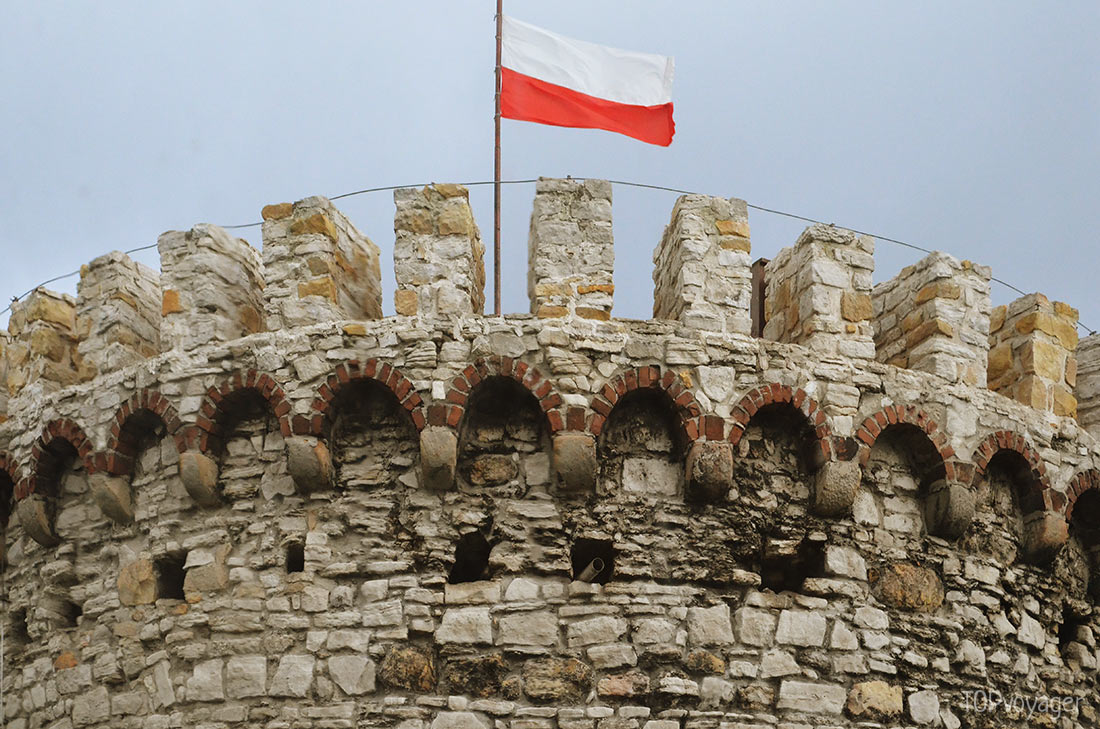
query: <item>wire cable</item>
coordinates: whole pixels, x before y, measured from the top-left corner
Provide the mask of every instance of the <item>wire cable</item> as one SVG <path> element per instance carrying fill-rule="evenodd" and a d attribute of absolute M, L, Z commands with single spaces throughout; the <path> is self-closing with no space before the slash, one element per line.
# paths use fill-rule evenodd
<path fill-rule="evenodd" d="M 426 186 L 434 183 L 423 183 L 374 187 L 342 193 L 328 198 L 333 201 L 365 194 Z M 839 226 L 859 235 L 866 235 L 881 241 L 898 245 L 913 250 L 925 253 L 933 253 L 931 249 L 894 238 L 843 226 Z M 701 194 L 694 191 L 659 185 L 620 180 L 606 180 L 611 184 L 683 194 Z M 772 208 L 746 203 L 746 207 L 762 212 L 810 223 L 834 225 L 820 220 Z M 27 296 L 39 287 L 80 274 L 79 269 L 47 280 L 14 298 L 7 307 L 0 311 L 0 315 L 9 312 L 13 304 Z M 539 178 L 500 180 L 501 185 L 529 184 L 537 182 Z M 1026 295 L 1025 291 L 997 277 L 991 277 L 992 281 L 1002 285 L 1021 295 Z M 248 223 L 218 226 L 226 229 L 244 229 L 262 225 L 262 221 Z M 469 187 L 495 184 L 492 179 L 455 183 Z M 123 252 L 129 254 L 154 248 L 157 244 L 151 244 L 130 249 Z M 1091 335 L 1097 332 L 1080 321 L 1076 324 Z M 596 178 L 579 177 L 570 179 L 584 180 Z"/>

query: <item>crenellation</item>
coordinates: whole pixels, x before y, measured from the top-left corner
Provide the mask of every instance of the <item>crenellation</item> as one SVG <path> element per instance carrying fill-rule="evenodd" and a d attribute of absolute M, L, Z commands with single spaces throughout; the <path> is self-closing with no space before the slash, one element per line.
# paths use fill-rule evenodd
<path fill-rule="evenodd" d="M 797 343 L 828 356 L 838 356 L 856 359 L 875 359 L 871 299 L 874 243 L 872 238 L 824 224 L 815 224 L 804 231 L 794 246 L 780 251 L 765 267 L 766 285 L 763 337 L 775 341 Z"/>
<path fill-rule="evenodd" d="M 880 362 L 937 374 L 948 381 L 977 387 L 985 383 L 989 341 L 990 289 L 991 269 L 935 251 L 916 264 L 904 268 L 895 278 L 875 286 L 872 292 L 876 356 Z"/>
<path fill-rule="evenodd" d="M 188 231 L 169 231 L 157 238 L 161 264 L 162 304 L 161 345 L 163 350 L 178 349 L 188 350 L 206 343 L 229 341 L 251 333 L 264 331 L 263 268 L 260 254 L 245 241 L 234 237 L 217 225 L 199 224 Z"/>
<path fill-rule="evenodd" d="M 271 331 L 327 321 L 373 319 L 381 318 L 380 249 L 357 229 L 328 199 L 319 196 L 304 199 L 292 204 L 268 205 L 263 208 L 263 267 L 266 328 Z"/>
<path fill-rule="evenodd" d="M 1100 440 L 1100 334 L 1093 334 L 1080 340 L 1076 352 L 1076 385 L 1074 392 L 1078 405 L 1078 420 L 1082 427 Z"/>
<path fill-rule="evenodd" d="M 95 375 L 110 373 L 160 353 L 161 293 L 159 273 L 116 251 L 95 259 L 81 268 L 76 304 L 76 334 L 80 341 L 78 348 L 83 366 L 82 379 L 92 379 Z"/>
<path fill-rule="evenodd" d="M 6 350 L 7 371 L 6 385 L 9 396 L 17 394 L 21 389 L 36 383 L 49 390 L 71 385 L 84 378 L 83 359 L 78 349 L 76 301 L 72 296 L 56 293 L 40 287 L 20 301 L 13 302 L 8 326 L 9 340 Z"/>
<path fill-rule="evenodd" d="M 677 198 L 670 221 L 654 254 L 654 318 L 676 320 L 689 327 L 710 331 L 750 334 L 752 327 L 750 309 L 752 286 L 748 216 L 745 201 L 734 198 L 728 199 L 698 195 L 685 195 Z"/>
<path fill-rule="evenodd" d="M 16 308 L 5 350 L 60 336 L 70 379 L 11 389 L 0 431 L 0 494 L 5 726 L 95 729 L 390 727 L 400 729 L 711 729 L 715 727 L 971 727 L 1081 729 L 1100 726 L 1095 632 L 1100 630 L 1100 441 L 1088 434 L 1099 336 L 1078 347 L 1080 424 L 982 386 L 914 344 L 900 362 L 892 318 L 907 308 L 953 327 L 952 346 L 984 352 L 989 271 L 934 254 L 870 293 L 871 242 L 826 226 L 808 231 L 756 287 L 822 303 L 777 340 L 745 336 L 746 305 L 694 319 L 702 299 L 679 298 L 678 279 L 657 274 L 655 310 L 676 318 L 641 321 L 584 317 L 586 276 L 610 274 L 610 263 L 576 274 L 575 260 L 547 275 L 571 271 L 567 315 L 485 317 L 475 305 L 450 313 L 417 296 L 416 316 L 346 319 L 347 310 L 316 308 L 320 322 L 289 323 L 305 250 L 335 240 L 324 232 L 290 232 L 290 220 L 341 221 L 321 197 L 266 209 L 267 292 L 256 252 L 211 226 L 165 236 L 164 292 L 227 290 L 206 299 L 165 297 L 164 352 L 82 378 L 78 358 L 95 358 L 94 337 L 76 338 L 81 305 L 93 317 L 93 281 L 122 282 L 110 264 L 88 272 L 81 301 L 40 290 Z M 746 286 L 748 230 L 714 233 L 710 223 L 740 219 L 736 200 L 682 197 L 658 250 L 657 267 L 680 267 L 687 249 L 710 255 L 729 236 L 739 254 L 732 280 Z M 1073 312 L 1036 296 L 992 313 L 992 328 L 1025 367 L 1042 341 L 1062 347 Z M 577 219 L 606 201 L 602 184 L 543 180 L 535 248 L 555 256 L 553 226 L 589 236 Z M 398 200 L 398 219 L 465 209 L 465 197 L 431 188 Z M 1028 713 L 976 710 L 973 697 L 988 692 L 1047 700 Z M 243 326 L 241 312 L 249 305 L 277 328 Z M 31 358 L 3 357 L 9 375 L 27 371 Z M 452 239 L 472 267 L 472 237 Z M 126 321 L 109 308 L 102 312 L 105 331 Z M 873 325 L 882 352 L 867 355 Z M 548 210 L 580 205 L 557 220 Z"/>
<path fill-rule="evenodd" d="M 530 223 L 528 258 L 528 290 L 532 313 L 541 318 L 577 317 L 595 320 L 610 320 L 614 290 L 613 279 L 614 257 L 612 225 L 612 186 L 608 181 L 539 178 Z"/>
<path fill-rule="evenodd" d="M 988 389 L 1004 394 L 1041 411 L 1050 412 L 1058 416 L 1077 417 L 1077 400 L 1074 394 L 1077 376 L 1076 352 L 1078 341 L 1077 327 L 1078 311 L 1061 302 L 1052 302 L 1044 295 L 1036 293 L 1024 296 L 992 310 L 990 319 L 989 352 L 987 382 Z"/>
<path fill-rule="evenodd" d="M 396 278 L 395 308 L 397 315 L 429 317 L 483 314 L 485 301 L 484 247 L 469 204 L 467 187 L 455 184 L 433 184 L 421 189 L 407 188 L 394 191 L 395 217 L 394 265 Z"/>

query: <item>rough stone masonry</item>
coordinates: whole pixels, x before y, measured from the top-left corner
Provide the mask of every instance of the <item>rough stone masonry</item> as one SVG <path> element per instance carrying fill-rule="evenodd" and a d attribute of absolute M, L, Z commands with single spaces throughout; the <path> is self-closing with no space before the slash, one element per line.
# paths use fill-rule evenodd
<path fill-rule="evenodd" d="M 484 251 L 462 187 L 441 185 L 395 194 L 397 317 L 382 318 L 378 249 L 323 197 L 265 207 L 263 254 L 212 224 L 160 236 L 160 276 L 115 252 L 85 267 L 76 299 L 40 290 L 16 305 L 0 344 L 0 483 L 4 530 L 2 723 L 6 729 L 343 729 L 833 729 L 843 727 L 1096 727 L 1100 568 L 1100 349 L 1096 336 L 1077 341 L 1074 309 L 1036 294 L 991 310 L 988 269 L 938 253 L 872 289 L 873 241 L 829 226 L 814 226 L 770 262 L 754 288 L 746 207 L 736 198 L 681 197 L 656 251 L 654 320 L 614 319 L 610 185 L 602 181 L 542 180 L 531 221 L 530 314 L 484 317 Z M 750 306 L 766 312 L 762 338 L 751 337 Z"/>

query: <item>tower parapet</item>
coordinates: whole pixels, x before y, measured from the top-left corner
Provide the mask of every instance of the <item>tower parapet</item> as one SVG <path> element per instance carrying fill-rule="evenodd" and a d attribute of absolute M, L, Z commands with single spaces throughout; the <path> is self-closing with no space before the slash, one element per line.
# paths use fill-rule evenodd
<path fill-rule="evenodd" d="M 76 333 L 80 341 L 78 349 L 84 364 L 83 379 L 90 379 L 96 375 L 114 371 L 160 353 L 161 297 L 160 279 L 157 272 L 116 251 L 95 259 L 81 268 L 76 304 Z"/>
<path fill-rule="evenodd" d="M 536 186 L 536 194 L 530 221 L 528 289 L 532 312 L 541 318 L 578 317 L 585 319 L 606 320 L 610 318 L 614 292 L 613 277 L 614 257 L 612 223 L 612 186 L 608 181 L 540 178 Z"/>
<path fill-rule="evenodd" d="M 161 264 L 162 304 L 161 343 L 164 350 L 179 348 L 186 350 L 208 343 L 227 341 L 264 330 L 263 274 L 260 254 L 245 241 L 234 237 L 216 225 L 199 224 L 188 231 L 172 231 L 162 234 L 158 240 Z"/>
<path fill-rule="evenodd" d="M 1078 311 L 1062 302 L 1052 302 L 1043 294 L 1033 293 L 1019 298 L 1009 304 L 996 307 L 990 317 L 990 343 L 987 378 L 989 389 L 1003 394 L 1036 409 L 1074 418 L 1077 414 L 1077 400 L 1074 394 L 1077 375 L 1076 351 L 1078 342 L 1077 325 Z"/>
<path fill-rule="evenodd" d="M 801 344 L 821 354 L 859 359 L 875 359 L 871 299 L 874 243 L 872 238 L 828 225 L 816 224 L 804 230 L 794 246 L 782 250 L 765 265 L 766 284 L 764 337 L 775 341 Z"/>
<path fill-rule="evenodd" d="M 951 381 L 973 386 L 985 384 L 986 378 L 986 363 L 989 344 L 990 286 L 991 268 L 956 259 L 948 254 L 933 252 L 916 264 L 904 268 L 895 278 L 875 286 L 872 293 L 877 360 L 900 367 L 930 372 Z"/>
<path fill-rule="evenodd" d="M 427 317 L 476 315 L 484 312 L 485 296 L 484 247 L 469 204 L 467 187 L 454 184 L 433 184 L 420 189 L 407 188 L 394 191 L 395 217 L 394 265 L 396 278 L 395 309 L 398 315 Z"/>
<path fill-rule="evenodd" d="M 266 328 L 271 331 L 326 321 L 353 319 L 376 319 L 381 317 L 381 285 L 378 247 L 364 235 L 325 197 L 310 197 L 297 202 L 269 205 L 263 208 L 263 268 Z"/>
<path fill-rule="evenodd" d="M 76 302 L 73 297 L 38 288 L 21 301 L 13 302 L 8 327 L 10 341 L 7 347 L 7 388 L 11 395 L 34 383 L 39 383 L 48 391 L 74 384 L 82 378 L 82 359 L 77 347 L 76 320 Z"/>
<path fill-rule="evenodd" d="M 735 198 L 728 199 L 699 195 L 684 195 L 677 199 L 670 221 L 654 254 L 654 318 L 676 320 L 689 327 L 710 331 L 751 334 L 750 306 L 752 290 L 749 228 L 746 202 Z"/>

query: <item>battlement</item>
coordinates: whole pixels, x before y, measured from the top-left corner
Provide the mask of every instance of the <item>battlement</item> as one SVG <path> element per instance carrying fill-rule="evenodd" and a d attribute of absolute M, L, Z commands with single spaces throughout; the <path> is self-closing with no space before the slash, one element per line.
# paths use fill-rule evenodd
<path fill-rule="evenodd" d="M 936 253 L 872 288 L 873 241 L 831 226 L 813 225 L 753 275 L 747 207 L 738 198 L 680 196 L 654 252 L 654 320 L 615 319 L 610 185 L 601 181 L 541 180 L 531 220 L 530 315 L 484 316 L 484 247 L 463 187 L 443 184 L 395 193 L 395 317 L 382 317 L 379 249 L 324 197 L 264 207 L 263 253 L 212 224 L 160 236 L 160 275 L 114 252 L 84 267 L 76 299 L 39 290 L 15 306 L 1 356 L 0 482 L 5 580 L 4 717 L 12 727 L 345 726 L 458 729 L 702 729 L 717 726 L 982 726 L 961 707 L 967 692 L 988 689 L 1075 698 L 1071 726 L 1096 726 L 1100 572 L 1100 336 L 1077 341 L 1074 310 L 1035 294 L 991 310 L 988 268 Z M 762 336 L 751 336 L 753 306 L 763 315 Z"/>

